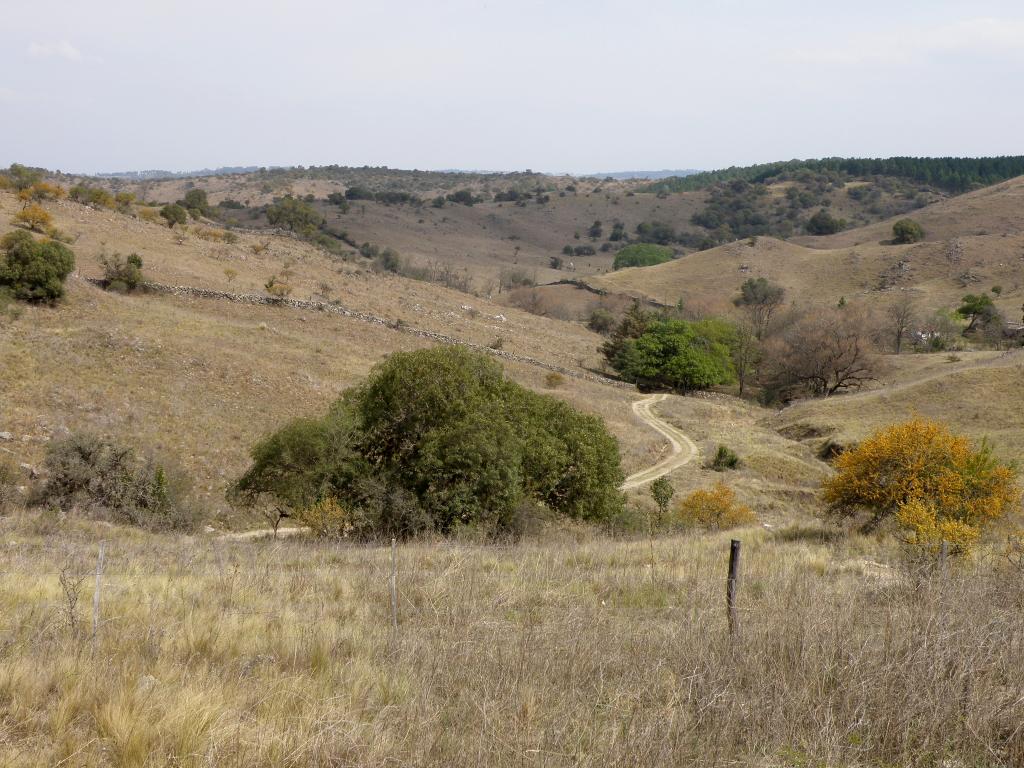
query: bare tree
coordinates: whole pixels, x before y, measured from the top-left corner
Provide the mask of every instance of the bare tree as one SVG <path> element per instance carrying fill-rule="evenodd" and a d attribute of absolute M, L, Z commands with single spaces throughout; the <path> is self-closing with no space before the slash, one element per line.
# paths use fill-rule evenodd
<path fill-rule="evenodd" d="M 894 350 L 897 355 L 901 354 L 904 341 L 912 330 L 917 321 L 917 308 L 913 296 L 903 293 L 887 308 L 888 328 L 893 344 Z"/>
<path fill-rule="evenodd" d="M 866 316 L 856 308 L 848 307 L 805 312 L 766 347 L 765 384 L 780 397 L 788 398 L 803 390 L 817 396 L 829 396 L 845 390 L 857 389 L 876 378 L 877 357 L 871 347 L 870 333 Z"/>
<path fill-rule="evenodd" d="M 748 382 L 756 371 L 756 367 L 761 357 L 761 346 L 752 323 L 739 323 L 732 349 L 732 361 L 736 371 L 740 398 L 744 393 Z"/>

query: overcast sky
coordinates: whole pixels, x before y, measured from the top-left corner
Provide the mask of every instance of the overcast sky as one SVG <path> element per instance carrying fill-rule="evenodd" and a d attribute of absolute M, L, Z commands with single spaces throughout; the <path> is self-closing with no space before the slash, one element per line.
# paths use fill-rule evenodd
<path fill-rule="evenodd" d="M 669 168 L 714 168 L 797 157 L 1024 154 L 1024 4 L 1018 1 L 830 2 L 716 0 L 665 2 L 634 0 L 496 1 L 268 0 L 0 0 L 0 166 L 13 161 L 76 172 L 157 168 L 179 170 L 230 165 L 386 165 L 399 168 L 446 168 L 585 172 Z"/>

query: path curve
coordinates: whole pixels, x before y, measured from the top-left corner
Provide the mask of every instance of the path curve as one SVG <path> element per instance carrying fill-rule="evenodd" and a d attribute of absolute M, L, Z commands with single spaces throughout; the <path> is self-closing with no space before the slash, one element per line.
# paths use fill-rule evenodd
<path fill-rule="evenodd" d="M 668 395 L 661 393 L 633 402 L 632 407 L 635 414 L 650 427 L 661 434 L 669 441 L 671 454 L 657 463 L 628 477 L 620 488 L 624 491 L 635 489 L 655 480 L 687 464 L 697 456 L 699 452 L 697 447 L 691 439 L 679 429 L 655 415 L 651 409 L 654 405 L 667 399 Z"/>
<path fill-rule="evenodd" d="M 668 394 L 660 393 L 632 402 L 632 410 L 641 420 L 669 440 L 670 454 L 659 462 L 628 477 L 620 487 L 624 491 L 635 489 L 655 480 L 687 464 L 697 456 L 699 452 L 697 447 L 691 439 L 679 429 L 655 415 L 652 410 L 653 406 L 667 399 Z M 273 536 L 273 529 L 255 529 L 247 531 L 221 534 L 220 539 L 245 540 Z M 278 529 L 278 537 L 285 537 L 304 533 L 307 529 L 296 525 Z"/>

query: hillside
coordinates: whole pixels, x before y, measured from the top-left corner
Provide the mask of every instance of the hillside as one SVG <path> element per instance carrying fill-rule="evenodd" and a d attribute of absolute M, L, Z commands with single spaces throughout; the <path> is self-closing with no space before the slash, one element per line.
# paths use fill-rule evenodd
<path fill-rule="evenodd" d="M 724 310 L 744 279 L 763 276 L 785 287 L 790 299 L 803 303 L 833 303 L 843 296 L 880 304 L 889 301 L 895 291 L 911 291 L 925 309 L 950 308 L 963 294 L 1001 286 L 1003 291 L 997 302 L 1009 320 L 1019 319 L 1024 292 L 1024 208 L 1020 204 L 1024 186 L 1024 176 L 997 186 L 935 203 L 912 214 L 925 228 L 925 241 L 906 245 L 889 244 L 894 218 L 828 237 L 802 238 L 786 241 L 762 237 L 753 242 L 738 241 L 652 267 L 628 269 L 588 279 L 593 286 L 675 304 L 681 297 L 685 303 Z"/>

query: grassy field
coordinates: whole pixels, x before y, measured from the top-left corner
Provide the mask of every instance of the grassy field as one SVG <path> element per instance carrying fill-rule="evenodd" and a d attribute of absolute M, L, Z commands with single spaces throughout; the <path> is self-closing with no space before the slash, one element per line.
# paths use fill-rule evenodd
<path fill-rule="evenodd" d="M 397 553 L 398 631 L 390 628 L 388 548 L 315 544 L 299 540 L 246 542 L 152 535 L 41 515 L 15 515 L 0 519 L 6 558 L 0 584 L 0 763 L 6 766 L 319 766 L 490 765 L 1011 766 L 1024 760 L 1021 579 L 998 580 L 998 564 L 981 561 L 954 570 L 945 581 L 901 571 L 874 539 L 839 539 L 808 525 L 778 531 L 742 530 L 741 636 L 729 640 L 723 607 L 728 535 L 680 536 L 649 541 L 615 541 L 567 528 L 547 541 L 508 548 L 451 543 L 402 545 Z M 100 540 L 106 542 L 99 631 L 92 637 L 93 574 Z"/>

